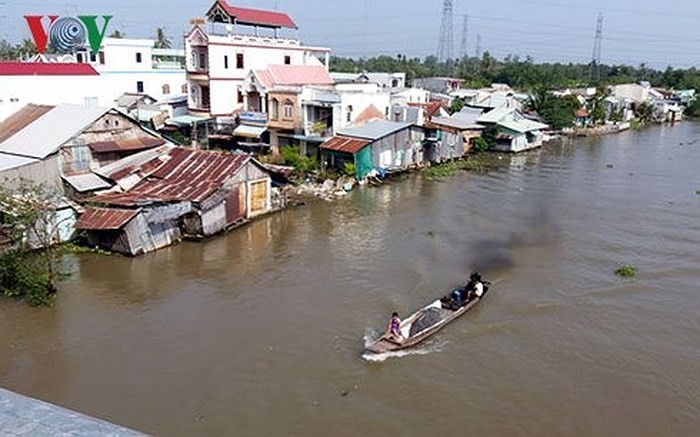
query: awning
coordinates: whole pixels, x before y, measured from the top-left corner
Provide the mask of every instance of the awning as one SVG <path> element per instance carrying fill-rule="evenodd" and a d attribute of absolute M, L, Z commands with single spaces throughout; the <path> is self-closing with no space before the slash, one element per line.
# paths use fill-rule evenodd
<path fill-rule="evenodd" d="M 188 115 L 177 116 L 173 117 L 166 121 L 166 124 L 170 124 L 182 127 L 193 125 L 191 124 L 205 121 L 213 119 L 209 117 L 200 117 L 194 116 L 187 114 Z"/>
<path fill-rule="evenodd" d="M 238 136 L 252 138 L 258 138 L 266 131 L 266 127 L 262 126 L 255 126 L 245 125 L 241 124 L 233 130 L 233 135 Z"/>

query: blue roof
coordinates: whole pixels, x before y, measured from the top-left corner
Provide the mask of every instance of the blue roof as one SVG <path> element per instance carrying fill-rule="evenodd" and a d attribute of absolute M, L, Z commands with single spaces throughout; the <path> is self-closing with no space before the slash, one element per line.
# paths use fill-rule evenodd
<path fill-rule="evenodd" d="M 374 141 L 382 138 L 397 132 L 411 127 L 412 123 L 406 123 L 382 120 L 376 120 L 357 126 L 349 127 L 338 131 L 337 134 L 350 137 L 366 139 Z"/>

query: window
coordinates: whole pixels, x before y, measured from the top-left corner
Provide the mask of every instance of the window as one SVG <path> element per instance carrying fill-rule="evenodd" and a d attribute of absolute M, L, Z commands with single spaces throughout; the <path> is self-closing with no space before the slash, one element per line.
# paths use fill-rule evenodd
<path fill-rule="evenodd" d="M 187 92 L 187 84 L 185 83 L 186 84 L 182 84 L 181 89 L 181 93 L 186 94 Z"/>
<path fill-rule="evenodd" d="M 97 61 L 97 57 L 95 53 L 91 52 L 90 53 L 90 62 L 93 63 Z"/>
<path fill-rule="evenodd" d="M 238 53 L 236 56 L 236 68 L 239 69 L 243 69 L 244 67 L 244 57 L 243 53 Z"/>
<path fill-rule="evenodd" d="M 347 109 L 347 113 L 346 120 L 347 122 L 351 122 L 352 120 L 352 113 L 353 109 L 352 105 L 348 105 Z"/>
<path fill-rule="evenodd" d="M 276 120 L 279 116 L 279 103 L 277 99 L 272 99 L 271 106 L 271 111 L 270 115 L 271 119 L 275 119 Z"/>
<path fill-rule="evenodd" d="M 229 68 L 228 65 L 228 56 L 226 55 L 224 55 L 224 69 L 228 69 Z"/>
<path fill-rule="evenodd" d="M 104 65 L 105 63 L 105 55 L 103 51 L 100 51 L 98 55 L 99 59 L 99 63 L 100 65 Z"/>
<path fill-rule="evenodd" d="M 165 95 L 170 94 L 170 88 L 169 84 L 165 84 L 163 85 L 162 86 L 162 94 Z"/>
<path fill-rule="evenodd" d="M 285 100 L 283 108 L 283 118 L 288 119 L 294 118 L 293 117 L 293 109 L 292 102 L 289 100 Z"/>
<path fill-rule="evenodd" d="M 144 85 L 143 81 L 137 81 L 136 84 L 137 93 L 143 93 L 144 91 Z"/>
<path fill-rule="evenodd" d="M 83 63 L 84 61 L 84 57 L 82 52 L 78 52 L 77 54 L 76 52 L 76 59 L 77 63 Z"/>
<path fill-rule="evenodd" d="M 286 65 L 290 65 L 291 63 L 291 57 L 289 55 L 285 55 L 284 58 L 284 64 Z"/>
<path fill-rule="evenodd" d="M 202 69 L 206 69 L 206 58 L 204 53 L 200 53 L 199 56 L 199 68 Z"/>
<path fill-rule="evenodd" d="M 141 52 L 136 52 L 136 63 L 142 63 L 142 56 Z"/>
<path fill-rule="evenodd" d="M 239 90 L 238 89 L 237 96 L 237 103 L 243 103 L 244 99 L 243 97 L 243 93 Z"/>

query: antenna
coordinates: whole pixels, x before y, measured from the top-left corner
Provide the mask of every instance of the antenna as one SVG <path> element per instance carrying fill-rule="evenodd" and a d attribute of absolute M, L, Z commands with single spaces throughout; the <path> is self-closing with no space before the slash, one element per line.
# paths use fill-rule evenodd
<path fill-rule="evenodd" d="M 592 59 L 590 67 L 590 81 L 600 81 L 600 70 L 602 47 L 603 14 L 599 12 L 597 19 L 597 23 L 593 49 Z"/>
<path fill-rule="evenodd" d="M 461 44 L 461 55 L 462 59 L 466 59 L 468 56 L 467 41 L 468 19 L 468 15 L 462 15 L 463 17 L 462 35 Z"/>
<path fill-rule="evenodd" d="M 438 54 L 437 56 L 438 62 L 444 62 L 452 58 L 453 54 L 453 0 L 444 0 L 443 4 L 442 17 L 438 47 Z"/>

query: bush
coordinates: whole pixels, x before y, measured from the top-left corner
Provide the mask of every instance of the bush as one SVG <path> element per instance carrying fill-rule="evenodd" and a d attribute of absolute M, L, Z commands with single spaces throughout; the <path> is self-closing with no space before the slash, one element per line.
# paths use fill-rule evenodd
<path fill-rule="evenodd" d="M 473 150 L 476 152 L 485 152 L 490 150 L 491 149 L 491 145 L 485 139 L 480 137 L 477 137 L 472 140 L 473 146 Z"/>
<path fill-rule="evenodd" d="M 356 167 L 354 163 L 346 161 L 343 165 L 343 171 L 346 176 L 350 177 L 354 177 L 356 173 Z"/>
<path fill-rule="evenodd" d="M 280 150 L 284 165 L 291 166 L 295 168 L 298 172 L 307 173 L 314 171 L 318 168 L 318 163 L 315 158 L 311 157 L 303 156 L 300 154 L 300 150 L 298 146 L 283 146 Z"/>

